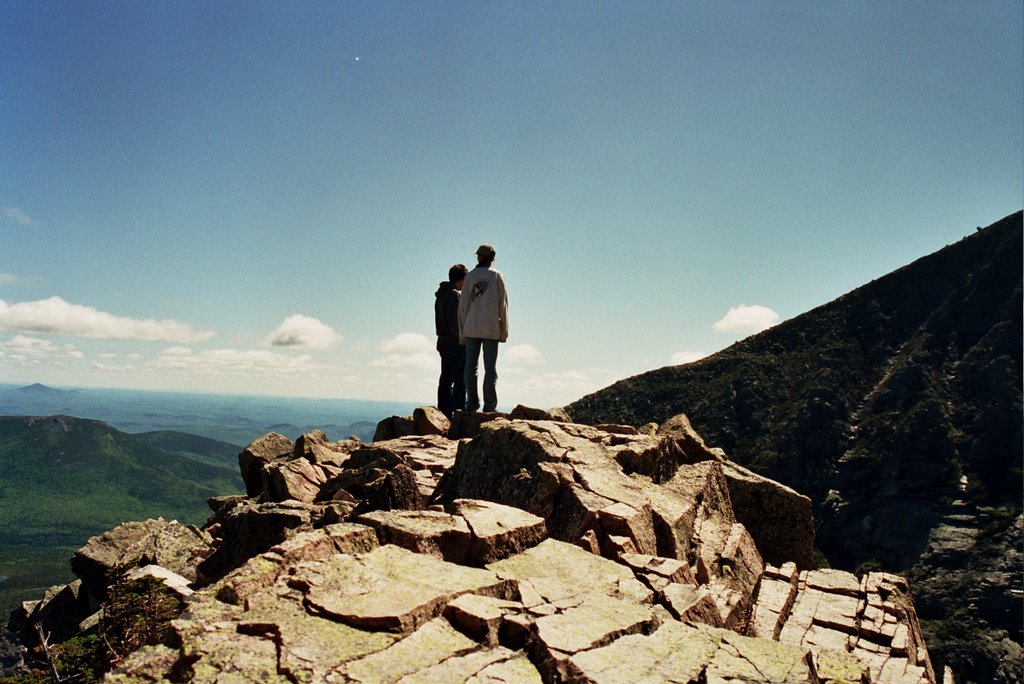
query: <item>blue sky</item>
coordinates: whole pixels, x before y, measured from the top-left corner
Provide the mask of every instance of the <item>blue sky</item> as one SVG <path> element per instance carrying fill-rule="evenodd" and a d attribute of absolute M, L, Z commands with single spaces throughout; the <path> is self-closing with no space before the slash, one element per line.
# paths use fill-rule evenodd
<path fill-rule="evenodd" d="M 493 242 L 509 289 L 511 334 L 499 357 L 499 405 L 558 406 L 633 374 L 715 352 L 760 329 L 813 308 L 1021 208 L 1024 183 L 1021 2 L 506 2 L 76 2 L 7 0 L 0 4 L 0 382 L 432 402 L 438 368 L 432 321 L 433 292 L 453 262 L 472 263 L 478 243 Z"/>

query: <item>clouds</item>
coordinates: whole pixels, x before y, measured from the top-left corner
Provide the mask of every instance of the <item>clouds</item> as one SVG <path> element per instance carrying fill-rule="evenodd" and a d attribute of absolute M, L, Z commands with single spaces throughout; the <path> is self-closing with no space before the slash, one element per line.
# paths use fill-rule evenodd
<path fill-rule="evenodd" d="M 103 312 L 95 308 L 70 303 L 60 297 L 55 296 L 43 300 L 10 304 L 0 299 L 0 329 L 13 331 L 110 340 L 132 340 L 195 343 L 207 341 L 215 336 L 214 332 L 196 330 L 190 325 L 171 320 L 136 319 Z"/>
<path fill-rule="evenodd" d="M 47 357 L 51 359 L 58 357 L 69 359 L 82 359 L 85 355 L 72 344 L 58 345 L 48 340 L 22 335 L 18 335 L 6 341 L 0 341 L 0 355 L 11 361 L 22 363 L 42 357 Z"/>
<path fill-rule="evenodd" d="M 431 369 L 439 364 L 433 343 L 425 336 L 419 333 L 403 332 L 392 338 L 384 340 L 378 349 L 385 355 L 372 361 L 371 365 L 379 367 L 409 367 Z"/>
<path fill-rule="evenodd" d="M 38 221 L 19 208 L 12 206 L 7 206 L 2 208 L 2 212 L 3 216 L 17 224 L 26 227 L 30 227 L 38 224 Z"/>
<path fill-rule="evenodd" d="M 270 374 L 298 375 L 316 368 L 310 355 L 293 356 L 262 350 L 245 350 L 223 349 L 209 350 L 197 352 L 185 347 L 172 347 L 167 349 L 156 359 L 148 364 L 153 368 L 177 370 L 206 375 L 237 374 Z"/>
<path fill-rule="evenodd" d="M 405 332 L 384 340 L 377 349 L 384 354 L 370 362 L 372 366 L 390 368 L 414 368 L 434 370 L 438 368 L 440 361 L 435 349 L 435 343 L 423 334 L 410 332 Z M 512 364 L 539 364 L 544 362 L 541 352 L 529 344 L 510 345 L 503 350 L 502 357 Z"/>
<path fill-rule="evenodd" d="M 736 336 L 745 336 L 759 333 L 778 323 L 780 317 L 773 309 L 759 305 L 741 304 L 730 308 L 726 314 L 711 326 L 714 332 L 728 334 Z M 703 351 L 683 350 L 671 354 L 670 361 L 671 365 L 684 365 L 706 358 L 709 354 Z"/>
<path fill-rule="evenodd" d="M 716 332 L 734 334 L 753 334 L 761 332 L 777 323 L 780 316 L 773 310 L 765 306 L 740 304 L 739 306 L 731 307 L 724 317 L 713 324 L 712 328 Z"/>
<path fill-rule="evenodd" d="M 315 318 L 300 314 L 296 314 L 286 318 L 270 335 L 267 343 L 272 346 L 305 348 L 314 349 L 328 349 L 343 341 L 343 337 L 332 328 Z"/>
<path fill-rule="evenodd" d="M 499 365 L 499 385 L 499 402 L 508 401 L 544 408 L 563 405 L 609 385 L 621 378 L 621 374 L 615 371 L 600 368 L 568 369 L 546 372 L 531 372 L 509 373 L 502 377 L 502 370 Z"/>
<path fill-rule="evenodd" d="M 533 364 L 543 363 L 543 357 L 539 350 L 528 344 L 511 345 L 505 353 L 506 358 L 514 362 Z"/>

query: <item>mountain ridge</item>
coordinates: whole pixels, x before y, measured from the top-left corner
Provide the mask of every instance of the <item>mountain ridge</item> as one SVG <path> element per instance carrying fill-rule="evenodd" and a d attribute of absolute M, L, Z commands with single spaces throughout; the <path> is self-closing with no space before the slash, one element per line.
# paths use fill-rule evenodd
<path fill-rule="evenodd" d="M 127 520 L 162 516 L 186 523 L 202 523 L 208 511 L 207 498 L 241 491 L 242 483 L 237 470 L 237 450 L 231 462 L 189 457 L 155 447 L 139 437 L 122 432 L 101 421 L 57 415 L 53 416 L 0 416 L 0 470 L 5 474 L 0 481 L 0 575 L 9 576 L 0 586 L 0 600 L 8 610 L 17 601 L 69 576 L 67 553 L 91 536 Z"/>
<path fill-rule="evenodd" d="M 1022 215 L 1019 211 L 936 252 L 705 359 L 687 365 L 661 368 L 621 381 L 568 405 L 567 410 L 579 422 L 645 424 L 684 412 L 709 443 L 723 448 L 734 460 L 812 497 L 820 547 L 832 563 L 840 568 L 877 567 L 907 573 L 928 599 L 920 608 L 922 617 L 934 621 L 933 632 L 957 632 L 965 624 L 977 632 L 962 639 L 934 639 L 937 653 L 965 671 L 993 673 L 1002 659 L 1023 667 L 1019 536 L 1022 491 L 1021 332 Z M 1011 646 L 1000 648 L 1001 634 L 1010 638 Z"/>

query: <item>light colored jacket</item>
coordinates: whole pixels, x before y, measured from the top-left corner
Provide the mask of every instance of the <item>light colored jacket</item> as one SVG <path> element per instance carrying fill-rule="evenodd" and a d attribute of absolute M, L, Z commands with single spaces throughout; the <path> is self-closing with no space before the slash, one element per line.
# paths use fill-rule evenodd
<path fill-rule="evenodd" d="M 491 268 L 477 265 L 465 278 L 459 304 L 459 319 L 460 341 L 464 343 L 466 338 L 496 339 L 500 342 L 506 342 L 508 335 L 508 312 L 507 295 L 503 275 L 498 271 Z"/>

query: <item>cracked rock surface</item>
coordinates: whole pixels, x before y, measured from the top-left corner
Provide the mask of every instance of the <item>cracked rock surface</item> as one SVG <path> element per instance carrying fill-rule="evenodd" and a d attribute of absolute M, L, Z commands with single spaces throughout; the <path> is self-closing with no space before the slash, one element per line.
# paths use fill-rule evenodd
<path fill-rule="evenodd" d="M 683 418 L 658 435 L 657 428 L 591 427 L 548 420 L 512 420 L 498 414 L 479 424 L 477 437 L 449 441 L 430 420 L 427 435 L 409 434 L 368 445 L 352 441 L 332 443 L 316 432 L 290 444 L 271 434 L 249 446 L 240 458 L 250 497 L 210 502 L 217 509 L 205 529 L 215 550 L 198 574 L 168 644 L 137 650 L 107 680 L 114 682 L 694 682 L 936 682 L 905 580 L 894 575 L 812 571 L 798 565 L 813 537 L 788 544 L 790 562 L 766 564 L 758 540 L 812 534 L 800 518 L 787 529 L 777 503 L 786 497 L 797 510 L 804 502 L 799 494 L 747 476 L 743 481 L 747 520 L 757 514 L 757 501 L 772 502 L 756 537 L 733 509 L 727 460 L 705 446 Z M 292 488 L 290 474 L 316 473 Z M 302 496 L 279 501 L 286 490 Z"/>

